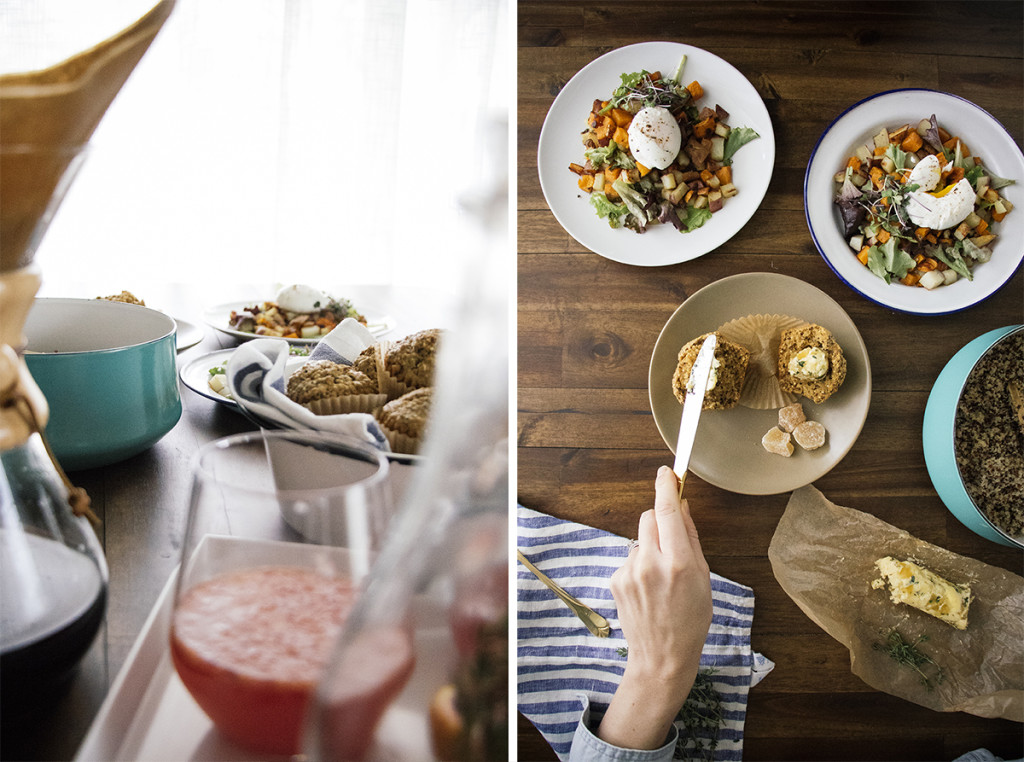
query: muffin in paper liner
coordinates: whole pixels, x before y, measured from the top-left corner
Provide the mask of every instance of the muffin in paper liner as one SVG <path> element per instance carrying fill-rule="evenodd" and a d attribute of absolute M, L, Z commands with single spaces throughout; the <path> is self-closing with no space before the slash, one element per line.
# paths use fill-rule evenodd
<path fill-rule="evenodd" d="M 354 367 L 340 364 L 327 360 L 319 360 L 305 363 L 293 372 L 288 379 L 286 391 L 288 398 L 319 415 L 335 415 L 349 413 L 371 413 L 387 402 L 387 397 L 376 390 L 378 383 Z"/>
<path fill-rule="evenodd" d="M 332 415 L 352 413 L 372 413 L 387 402 L 386 394 L 359 394 L 355 395 L 338 396 L 316 400 L 303 404 L 306 408 L 318 415 Z"/>
<path fill-rule="evenodd" d="M 377 385 L 379 393 L 385 396 L 385 402 L 393 398 L 388 393 L 388 389 L 391 385 L 385 369 L 385 358 L 393 343 L 387 340 L 382 340 L 367 347 L 360 354 L 353 363 L 353 367 L 371 378 Z"/>
<path fill-rule="evenodd" d="M 716 329 L 724 338 L 745 348 L 750 353 L 745 381 L 738 404 L 753 409 L 777 409 L 794 403 L 799 397 L 781 389 L 776 373 L 781 335 L 783 331 L 806 325 L 806 320 L 786 315 L 772 314 L 755 314 L 735 319 Z"/>
<path fill-rule="evenodd" d="M 390 401 L 377 411 L 375 415 L 383 430 L 393 452 L 407 454 L 416 454 L 425 436 L 429 416 L 432 393 L 432 387 L 425 387 L 410 392 L 394 400 Z"/>
<path fill-rule="evenodd" d="M 384 353 L 381 382 L 381 390 L 388 395 L 388 400 L 394 400 L 412 391 L 431 386 L 433 382 L 434 365 L 438 343 L 442 333 L 440 329 L 428 329 L 407 336 L 389 346 Z"/>

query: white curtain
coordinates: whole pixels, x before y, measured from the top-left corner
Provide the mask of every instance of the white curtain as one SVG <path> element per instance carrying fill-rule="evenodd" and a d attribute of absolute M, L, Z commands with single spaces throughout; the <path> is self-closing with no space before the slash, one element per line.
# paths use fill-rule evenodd
<path fill-rule="evenodd" d="M 467 251 L 465 199 L 503 182 L 507 172 L 506 146 L 487 142 L 493 134 L 506 135 L 509 100 L 509 23 L 507 0 L 178 0 L 169 20 L 110 108 L 93 137 L 91 152 L 36 254 L 44 279 L 43 294 L 89 296 L 123 288 L 145 292 L 148 284 L 178 284 L 206 304 L 246 298 L 270 298 L 276 285 L 302 281 L 341 294 L 349 286 L 377 284 L 436 291 L 441 299 L 456 297 L 471 251 Z"/>

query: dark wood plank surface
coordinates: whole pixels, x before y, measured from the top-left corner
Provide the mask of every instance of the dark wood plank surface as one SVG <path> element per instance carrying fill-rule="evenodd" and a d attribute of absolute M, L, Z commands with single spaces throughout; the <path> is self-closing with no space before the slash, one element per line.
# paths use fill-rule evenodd
<path fill-rule="evenodd" d="M 812 148 L 822 132 L 841 111 L 870 94 L 903 86 L 947 90 L 973 101 L 1001 120 L 1019 145 L 1024 135 L 1024 37 L 1020 2 L 833 3 L 829 2 L 613 3 L 540 1 L 518 3 L 517 253 L 518 257 L 518 500 L 536 509 L 632 537 L 639 514 L 651 505 L 656 467 L 672 461 L 650 414 L 646 374 L 655 340 L 670 315 L 691 293 L 714 281 L 737 272 L 777 272 L 804 279 L 834 298 L 856 323 L 871 357 L 873 393 L 869 416 L 854 449 L 816 484 L 833 502 L 869 512 L 932 543 L 1018 573 L 1024 571 L 1021 554 L 971 534 L 943 507 L 928 477 L 922 452 L 921 425 L 930 386 L 957 349 L 985 331 L 1024 320 L 1024 276 L 1020 273 L 994 297 L 964 313 L 930 318 L 903 315 L 868 302 L 841 283 L 820 257 L 807 230 L 802 203 L 803 176 Z M 537 176 L 535 149 L 552 98 L 579 69 L 608 50 L 637 41 L 676 40 L 709 50 L 742 71 L 763 98 L 773 121 L 777 146 L 773 177 L 763 204 L 739 234 L 711 254 L 681 265 L 653 268 L 632 267 L 601 258 L 576 242 L 560 226 L 546 205 Z M 982 746 L 1008 759 L 1024 755 L 1021 725 L 1007 721 L 938 713 L 873 690 L 850 672 L 848 651 L 808 619 L 776 583 L 766 551 L 789 495 L 748 496 L 729 493 L 691 476 L 686 490 L 712 570 L 753 587 L 757 597 L 752 646 L 777 662 L 776 670 L 750 693 L 744 745 L 744 759 L 948 759 Z M 519 715 L 519 760 L 556 759 L 542 737 Z"/>

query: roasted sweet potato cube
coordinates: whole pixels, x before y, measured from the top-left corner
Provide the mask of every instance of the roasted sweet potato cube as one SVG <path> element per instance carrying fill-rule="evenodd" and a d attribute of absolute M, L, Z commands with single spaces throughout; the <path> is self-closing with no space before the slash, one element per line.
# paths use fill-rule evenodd
<path fill-rule="evenodd" d="M 618 107 L 616 107 L 610 110 L 610 116 L 618 127 L 628 127 L 632 120 L 633 116 L 630 112 Z"/>
<path fill-rule="evenodd" d="M 901 149 L 907 152 L 917 152 L 923 146 L 923 140 L 916 130 L 909 130 L 900 145 Z"/>
<path fill-rule="evenodd" d="M 889 133 L 889 142 L 898 144 L 902 142 L 906 136 L 910 128 L 909 124 L 904 124 L 903 126 Z"/>
<path fill-rule="evenodd" d="M 715 128 L 716 120 L 714 116 L 710 116 L 694 125 L 693 130 L 697 138 L 705 138 L 709 133 L 713 133 Z"/>
<path fill-rule="evenodd" d="M 628 139 L 628 134 L 627 130 L 620 126 L 615 129 L 612 139 L 623 149 L 628 149 L 629 142 Z"/>
<path fill-rule="evenodd" d="M 686 89 L 694 100 L 699 100 L 704 94 L 703 89 L 698 80 L 695 80 L 685 87 Z"/>

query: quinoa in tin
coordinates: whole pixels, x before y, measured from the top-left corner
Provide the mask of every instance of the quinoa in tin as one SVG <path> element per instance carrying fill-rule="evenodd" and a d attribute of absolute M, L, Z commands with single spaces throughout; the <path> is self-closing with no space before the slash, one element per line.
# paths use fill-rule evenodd
<path fill-rule="evenodd" d="M 1010 402 L 1008 384 L 1014 378 L 1024 384 L 1024 330 L 1019 329 L 1002 338 L 986 352 L 969 374 L 957 407 L 954 430 L 954 450 L 957 463 L 965 488 L 977 507 L 996 525 L 1013 537 L 1024 536 L 1024 435 L 1016 422 Z"/>

